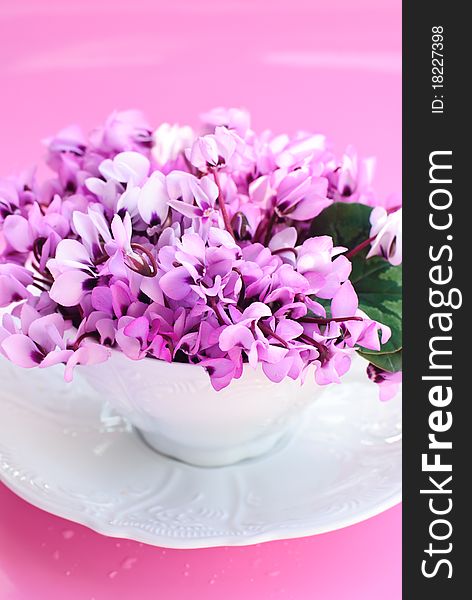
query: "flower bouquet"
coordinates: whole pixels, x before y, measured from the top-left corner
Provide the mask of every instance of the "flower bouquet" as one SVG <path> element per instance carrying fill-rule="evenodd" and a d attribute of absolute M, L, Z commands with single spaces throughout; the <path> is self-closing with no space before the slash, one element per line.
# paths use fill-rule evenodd
<path fill-rule="evenodd" d="M 77 127 L 68 127 L 47 141 L 47 163 L 54 175 L 39 181 L 33 170 L 0 181 L 0 306 L 9 307 L 0 326 L 0 353 L 20 367 L 42 369 L 62 362 L 68 382 L 76 365 L 88 365 L 83 372 L 119 353 L 129 362 L 143 360 L 157 367 L 157 361 L 195 365 L 216 391 L 229 388 L 251 368 L 272 382 L 315 380 L 317 385 L 340 383 L 356 353 L 366 360 L 366 375 L 379 385 L 382 400 L 394 395 L 401 373 L 401 206 L 395 195 L 382 202 L 371 188 L 373 161 L 359 158 L 351 147 L 337 160 L 323 135 L 300 132 L 293 136 L 253 132 L 248 113 L 238 109 L 216 109 L 204 115 L 200 136 L 187 126 L 163 124 L 154 131 L 137 111 L 115 112 L 86 138 Z M 158 369 L 154 385 L 159 386 Z"/>

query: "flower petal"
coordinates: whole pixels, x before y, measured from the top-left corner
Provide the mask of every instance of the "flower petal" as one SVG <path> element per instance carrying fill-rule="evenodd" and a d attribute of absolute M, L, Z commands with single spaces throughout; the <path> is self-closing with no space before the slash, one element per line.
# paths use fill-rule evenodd
<path fill-rule="evenodd" d="M 78 365 L 85 365 L 96 364 L 107 361 L 110 356 L 110 350 L 98 344 L 91 343 L 82 346 L 71 355 L 67 361 L 64 377 L 67 382 L 71 382 L 72 380 L 74 367 Z"/>
<path fill-rule="evenodd" d="M 338 290 L 334 295 L 331 304 L 331 312 L 333 317 L 352 316 L 356 313 L 358 306 L 358 299 L 351 282 L 347 281 L 342 284 Z"/>
<path fill-rule="evenodd" d="M 3 224 L 3 231 L 5 238 L 14 250 L 18 252 L 26 252 L 30 250 L 33 242 L 33 236 L 30 225 L 27 219 L 19 215 L 8 215 Z"/>
<path fill-rule="evenodd" d="M 63 363 L 67 363 L 68 359 L 73 355 L 74 351 L 65 349 L 67 350 L 54 350 L 47 354 L 46 356 L 39 366 L 41 369 L 49 367 L 58 364 Z"/>
<path fill-rule="evenodd" d="M 59 304 L 66 307 L 70 307 L 78 305 L 86 292 L 88 291 L 85 282 L 90 281 L 91 280 L 90 275 L 80 270 L 70 270 L 61 274 L 54 282 L 49 293 L 50 298 Z"/>
<path fill-rule="evenodd" d="M 190 285 L 192 282 L 190 275 L 186 268 L 182 267 L 177 267 L 163 275 L 159 282 L 162 290 L 168 297 L 174 300 L 181 300 L 187 296 L 191 292 Z"/>
<path fill-rule="evenodd" d="M 124 329 L 124 333 L 126 336 L 135 338 L 139 340 L 142 347 L 148 344 L 147 343 L 150 328 L 148 319 L 144 316 L 135 319 L 128 324 Z"/>
<path fill-rule="evenodd" d="M 28 336 L 21 334 L 14 334 L 4 339 L 2 343 L 1 342 L 2 349 L 7 357 L 15 364 L 24 368 L 32 368 L 38 366 L 42 359 L 42 357 L 33 341 Z"/>
<path fill-rule="evenodd" d="M 168 205 L 169 197 L 167 192 L 165 175 L 155 170 L 143 186 L 138 196 L 137 205 L 140 215 L 144 222 L 152 226 L 163 225 L 168 213 Z"/>

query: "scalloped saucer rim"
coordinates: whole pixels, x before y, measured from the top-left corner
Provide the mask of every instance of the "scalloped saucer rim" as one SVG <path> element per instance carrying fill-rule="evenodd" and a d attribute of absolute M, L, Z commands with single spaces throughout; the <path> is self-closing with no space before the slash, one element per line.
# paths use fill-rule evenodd
<path fill-rule="evenodd" d="M 379 403 L 374 386 L 364 380 L 358 366 L 347 377 L 351 385 L 335 386 L 314 404 L 301 429 L 293 439 L 268 456 L 221 468 L 194 467 L 157 454 L 148 448 L 135 432 L 102 404 L 85 385 L 66 388 L 58 375 L 33 377 L 1 361 L 2 388 L 0 395 L 0 480 L 24 500 L 48 512 L 88 527 L 102 534 L 169 548 L 196 548 L 231 545 L 245 545 L 324 533 L 355 524 L 383 512 L 401 501 L 401 400 L 399 396 L 386 404 Z M 22 398 L 18 398 L 19 377 L 21 382 Z M 63 459 L 57 461 L 58 448 Z"/>

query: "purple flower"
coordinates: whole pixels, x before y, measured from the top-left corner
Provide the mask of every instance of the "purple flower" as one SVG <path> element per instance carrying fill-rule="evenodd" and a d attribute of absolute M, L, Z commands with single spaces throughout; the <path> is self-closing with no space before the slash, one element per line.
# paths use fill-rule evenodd
<path fill-rule="evenodd" d="M 0 223 L 3 223 L 6 217 L 13 214 L 18 211 L 20 203 L 19 195 L 14 182 L 7 179 L 0 179 Z"/>
<path fill-rule="evenodd" d="M 332 238 L 325 236 L 307 239 L 297 250 L 296 268 L 299 273 L 303 274 L 310 284 L 310 293 L 315 294 L 321 298 L 332 298 L 335 293 L 343 282 L 347 280 L 351 271 L 351 264 L 347 258 L 339 254 L 346 249 L 339 247 L 333 247 L 333 243 Z"/>
<path fill-rule="evenodd" d="M 28 287 L 33 283 L 33 275 L 26 267 L 12 263 L 2 264 L 0 261 L 0 307 L 6 307 L 13 303 L 30 298 L 32 294 L 28 291 Z"/>
<path fill-rule="evenodd" d="M 398 393 L 402 380 L 402 373 L 400 372 L 391 373 L 383 370 L 369 362 L 367 369 L 367 374 L 370 380 L 371 380 L 379 386 L 380 394 L 380 401 L 387 401 L 393 398 Z"/>
<path fill-rule="evenodd" d="M 299 132 L 294 139 L 285 138 L 279 138 L 278 141 L 279 148 L 275 156 L 275 162 L 278 167 L 288 169 L 292 169 L 298 167 L 306 167 L 311 168 L 313 174 L 321 175 L 322 167 L 321 159 L 324 155 L 326 150 L 326 139 L 324 135 L 318 134 L 312 134 Z M 286 143 L 281 144 L 282 141 Z"/>
<path fill-rule="evenodd" d="M 31 250 L 34 239 L 34 233 L 28 219 L 20 215 L 16 214 L 17 215 L 8 215 L 5 220 L 3 226 L 3 233 L 6 240 L 16 252 L 25 253 Z"/>
<path fill-rule="evenodd" d="M 55 258 L 48 261 L 47 266 L 52 275 L 54 280 L 49 293 L 51 299 L 60 304 L 67 307 L 78 305 L 82 299 L 84 295 L 92 291 L 97 276 L 89 255 L 84 246 L 76 240 L 70 239 L 64 239 L 58 245 L 56 252 Z"/>
<path fill-rule="evenodd" d="M 4 317 L 3 324 L 0 330 L 0 348 L 3 354 L 14 363 L 25 368 L 39 367 L 44 368 L 60 363 L 66 364 L 65 377 L 67 381 L 71 381 L 73 368 L 79 364 L 94 364 L 102 362 L 108 358 L 109 352 L 100 345 L 88 343 L 74 349 L 68 346 L 64 338 L 66 324 L 61 315 L 57 313 L 41 316 L 30 311 L 27 315 L 22 314 L 22 331 L 16 331 L 11 321 Z"/>
<path fill-rule="evenodd" d="M 115 111 L 108 117 L 104 125 L 93 131 L 90 137 L 91 144 L 101 153 L 105 155 L 131 150 L 136 151 L 142 151 L 152 145 L 152 136 L 151 129 L 141 112 L 134 110 L 128 110 L 126 111 Z"/>
<path fill-rule="evenodd" d="M 362 202 L 375 206 L 371 216 L 372 246 L 368 256 L 381 255 L 397 265 L 401 259 L 401 212 L 396 199 L 378 201 L 371 191 L 371 162 L 361 160 L 350 148 L 339 163 L 328 149 L 324 135 L 300 132 L 293 136 L 254 133 L 245 110 L 218 108 L 203 116 L 207 131 L 198 138 L 190 127 L 164 123 L 153 132 L 138 111 L 114 112 L 101 127 L 86 136 L 76 127 L 69 127 L 47 140 L 47 162 L 54 176 L 38 181 L 34 169 L 0 182 L 0 306 L 8 308 L 0 326 L 0 354 L 24 368 L 65 364 L 65 379 L 70 380 L 75 366 L 105 361 L 112 346 L 136 361 L 147 357 L 168 361 L 185 361 L 205 367 L 217 391 L 242 375 L 244 363 L 255 369 L 259 365 L 270 380 L 278 382 L 287 377 L 303 380 L 312 373 L 319 385 L 340 381 L 358 347 L 377 350 L 389 339 L 390 330 L 359 309 L 357 295 L 350 279 L 351 263 L 329 236 L 310 237 L 311 222 L 334 201 Z M 381 372 L 370 366 L 369 375 L 380 383 L 382 399 L 390 396 L 398 382 L 398 375 Z"/>
<path fill-rule="evenodd" d="M 336 167 L 332 162 L 329 166 L 326 174 L 330 182 L 330 195 L 335 201 L 354 202 L 358 202 L 371 205 L 375 202 L 371 186 L 372 182 L 375 165 L 375 159 L 363 159 L 359 158 L 355 149 L 350 145 L 346 150 L 342 160 L 341 165 Z"/>
<path fill-rule="evenodd" d="M 236 361 L 232 358 L 227 358 L 221 357 L 219 358 L 208 358 L 201 361 L 201 366 L 205 368 L 209 375 L 212 384 L 215 390 L 218 391 L 228 386 L 233 379 L 237 379 L 241 377 L 243 370 L 243 365 L 242 361 Z"/>
<path fill-rule="evenodd" d="M 146 181 L 150 167 L 150 162 L 147 157 L 142 155 L 137 152 L 128 151 L 119 153 L 113 158 L 105 159 L 98 167 L 101 177 L 90 177 L 85 180 L 85 184 L 88 190 L 95 194 L 108 209 L 114 212 L 117 205 L 118 195 L 123 192 L 126 186 L 132 187 L 141 185 Z"/>
<path fill-rule="evenodd" d="M 185 233 L 177 247 L 164 247 L 159 252 L 159 266 L 165 271 L 159 281 L 160 286 L 166 296 L 173 300 L 180 301 L 185 299 L 189 302 L 195 301 L 198 297 L 203 299 L 224 294 L 225 285 L 230 281 L 231 267 L 239 255 L 239 249 L 230 236 L 222 231 L 217 231 L 212 228 L 209 234 L 209 248 L 197 233 Z"/>
<path fill-rule="evenodd" d="M 331 200 L 327 199 L 328 181 L 325 177 L 318 177 L 311 175 L 307 169 L 301 168 L 284 174 L 283 170 L 276 172 L 276 191 L 275 212 L 281 217 L 288 217 L 296 221 L 306 221 L 312 219 L 321 213 L 325 208 L 331 204 Z"/>
<path fill-rule="evenodd" d="M 153 142 L 152 155 L 156 162 L 161 168 L 170 163 L 174 163 L 172 168 L 179 168 L 175 163 L 183 153 L 185 149 L 191 146 L 195 138 L 195 134 L 190 126 L 181 126 L 177 124 L 170 125 L 169 123 L 163 123 L 153 132 Z"/>
<path fill-rule="evenodd" d="M 137 197 L 137 208 L 140 216 L 144 223 L 149 226 L 147 231 L 150 236 L 161 229 L 167 218 L 169 207 L 169 196 L 167 190 L 165 175 L 155 170 L 142 186 Z"/>
<path fill-rule="evenodd" d="M 229 129 L 235 130 L 237 134 L 243 138 L 250 132 L 250 115 L 246 110 L 239 108 L 231 108 L 227 109 L 223 107 L 219 107 L 200 115 L 200 117 L 204 124 L 208 126 L 211 129 L 223 126 Z"/>
<path fill-rule="evenodd" d="M 191 147 L 185 151 L 187 158 L 193 166 L 202 172 L 221 167 L 228 167 L 232 170 L 237 170 L 241 168 L 245 162 L 250 160 L 252 154 L 250 148 L 234 131 L 224 127 L 215 127 L 215 134 L 210 134 L 197 138 Z"/>
<path fill-rule="evenodd" d="M 207 176 L 200 179 L 191 176 L 187 182 L 188 190 L 187 198 L 191 202 L 180 200 L 168 200 L 169 206 L 188 218 L 192 219 L 195 230 L 204 238 L 206 237 L 210 226 L 218 224 L 219 216 L 219 212 L 215 206 L 219 193 L 218 187 L 213 180 Z"/>
<path fill-rule="evenodd" d="M 370 218 L 372 227 L 370 235 L 373 240 L 367 258 L 378 255 L 382 256 L 388 260 L 392 265 L 399 265 L 402 261 L 402 208 L 390 213 L 382 207 L 375 207 L 372 212 Z"/>
<path fill-rule="evenodd" d="M 172 358 L 168 345 L 170 341 L 161 335 L 159 331 L 160 321 L 151 323 L 146 316 L 141 316 L 136 318 L 130 317 L 122 317 L 118 322 L 118 327 L 115 338 L 121 350 L 130 358 L 137 360 L 149 355 L 155 358 L 171 362 Z"/>
<path fill-rule="evenodd" d="M 343 338 L 343 344 L 348 347 L 353 347 L 357 345 L 373 350 L 380 350 L 380 343 L 384 344 L 390 339 L 391 331 L 389 327 L 381 324 L 373 320 L 369 319 L 367 315 L 358 309 L 358 299 L 351 282 L 346 280 L 339 288 L 334 295 L 331 304 L 331 313 L 334 318 L 358 317 L 359 320 L 351 319 L 347 319 L 340 324 L 335 322 L 334 326 L 342 329 L 344 333 Z"/>
<path fill-rule="evenodd" d="M 70 153 L 79 156 L 83 156 L 87 147 L 87 141 L 81 129 L 77 125 L 72 125 L 61 130 L 53 137 L 49 138 L 44 142 L 53 156 L 49 158 L 58 158 L 63 153 Z M 51 165 L 53 168 L 57 166 L 53 160 Z"/>

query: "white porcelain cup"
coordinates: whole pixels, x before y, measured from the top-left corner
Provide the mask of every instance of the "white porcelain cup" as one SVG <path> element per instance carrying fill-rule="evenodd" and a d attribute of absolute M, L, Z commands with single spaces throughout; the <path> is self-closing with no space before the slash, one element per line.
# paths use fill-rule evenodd
<path fill-rule="evenodd" d="M 322 388 L 316 386 L 312 373 L 304 383 L 287 379 L 280 383 L 273 383 L 264 374 L 261 367 L 255 370 L 245 364 L 242 378 L 232 381 L 228 387 L 218 392 L 213 389 L 208 373 L 198 365 L 165 362 L 150 358 L 134 361 L 114 349 L 110 360 L 102 364 L 81 368 L 80 373 L 102 398 L 133 425 L 151 447 L 160 452 L 191 464 L 205 467 L 227 465 L 264 454 L 282 442 L 300 422 L 305 410 L 322 392 Z"/>

